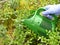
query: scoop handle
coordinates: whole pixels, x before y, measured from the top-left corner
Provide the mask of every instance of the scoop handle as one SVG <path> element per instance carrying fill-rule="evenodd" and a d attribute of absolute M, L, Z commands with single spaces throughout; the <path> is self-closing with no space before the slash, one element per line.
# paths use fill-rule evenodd
<path fill-rule="evenodd" d="M 40 7 L 40 8 L 36 10 L 35 15 L 38 15 L 42 16 L 44 15 L 40 13 L 46 10 L 42 7 Z M 51 20 L 56 20 L 57 18 L 58 17 L 54 14 L 48 14 L 50 15 L 54 18 Z"/>

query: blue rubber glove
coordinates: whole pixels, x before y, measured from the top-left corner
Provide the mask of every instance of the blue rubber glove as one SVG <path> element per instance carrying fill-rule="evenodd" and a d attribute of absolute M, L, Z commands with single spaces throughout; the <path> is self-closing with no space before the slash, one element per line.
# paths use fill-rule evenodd
<path fill-rule="evenodd" d="M 47 17 L 51 19 L 54 18 L 50 15 L 48 14 L 55 14 L 57 17 L 60 13 L 60 4 L 56 4 L 58 5 L 50 5 L 43 7 L 47 10 L 45 11 L 43 11 L 42 14 Z"/>

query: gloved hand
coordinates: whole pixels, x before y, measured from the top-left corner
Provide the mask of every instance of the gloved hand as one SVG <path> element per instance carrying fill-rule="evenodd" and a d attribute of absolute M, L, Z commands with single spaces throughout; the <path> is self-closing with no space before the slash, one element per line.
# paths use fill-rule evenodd
<path fill-rule="evenodd" d="M 56 4 L 58 5 L 50 5 L 43 7 L 47 10 L 45 11 L 43 11 L 42 14 L 47 17 L 51 19 L 52 19 L 52 16 L 49 14 L 55 14 L 57 17 L 60 13 L 60 4 Z"/>

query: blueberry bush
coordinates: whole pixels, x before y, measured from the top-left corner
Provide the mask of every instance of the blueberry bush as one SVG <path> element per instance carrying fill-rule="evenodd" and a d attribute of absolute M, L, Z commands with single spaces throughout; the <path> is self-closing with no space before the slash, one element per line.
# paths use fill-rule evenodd
<path fill-rule="evenodd" d="M 32 31 L 30 30 L 32 29 L 30 29 L 24 25 L 23 24 L 21 21 L 23 20 L 21 19 L 25 19 L 29 17 L 29 16 L 33 16 L 35 11 L 40 7 L 41 7 L 51 4 L 59 4 L 60 2 L 60 0 L 0 0 L 0 45 L 60 45 L 60 16 L 57 22 L 56 28 L 55 31 L 50 32 L 52 31 L 48 31 L 48 33 L 47 33 L 49 36 L 49 38 L 43 37 L 45 36 L 40 36 L 36 34 Z"/>

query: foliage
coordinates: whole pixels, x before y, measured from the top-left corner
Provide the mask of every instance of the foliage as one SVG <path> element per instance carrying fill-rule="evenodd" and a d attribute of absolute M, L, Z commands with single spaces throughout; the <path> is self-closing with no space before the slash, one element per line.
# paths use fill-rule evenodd
<path fill-rule="evenodd" d="M 34 15 L 35 10 L 42 6 L 44 6 L 50 4 L 55 4 L 60 3 L 60 1 L 58 0 L 8 0 L 5 2 L 0 4 L 1 5 L 0 12 L 0 38 L 1 42 L 0 40 L 0 45 L 60 45 L 60 19 L 58 20 L 56 30 L 55 28 L 55 33 L 54 31 L 50 32 L 52 31 L 46 31 L 49 33 L 47 33 L 49 36 L 49 38 L 45 38 L 44 36 L 40 36 L 36 34 L 27 27 L 24 25 L 23 24 L 21 21 L 23 20 L 21 19 L 25 19 L 33 15 Z"/>

